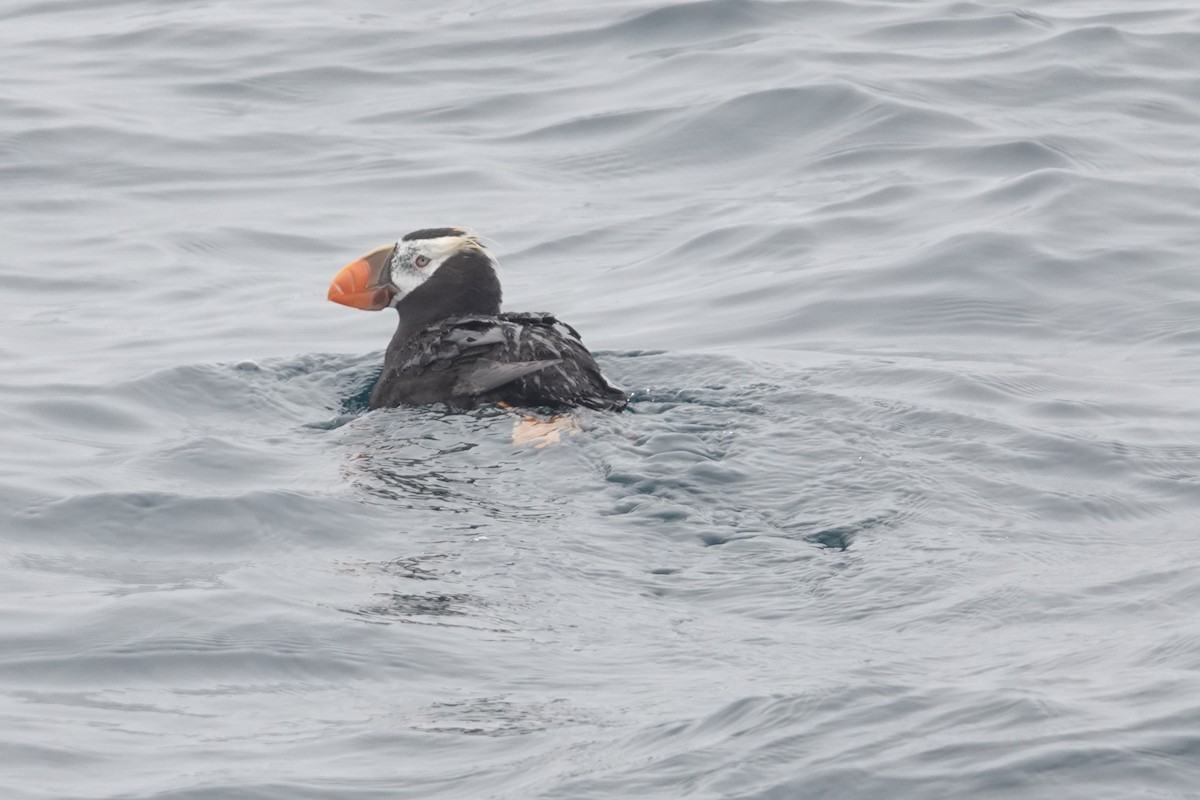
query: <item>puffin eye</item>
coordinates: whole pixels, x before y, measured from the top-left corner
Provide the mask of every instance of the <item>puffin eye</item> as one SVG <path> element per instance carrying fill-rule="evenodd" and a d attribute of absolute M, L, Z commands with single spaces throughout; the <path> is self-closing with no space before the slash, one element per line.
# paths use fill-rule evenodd
<path fill-rule="evenodd" d="M 417 267 L 424 268 L 430 263 L 430 259 L 424 255 L 417 255 L 414 260 Z"/>

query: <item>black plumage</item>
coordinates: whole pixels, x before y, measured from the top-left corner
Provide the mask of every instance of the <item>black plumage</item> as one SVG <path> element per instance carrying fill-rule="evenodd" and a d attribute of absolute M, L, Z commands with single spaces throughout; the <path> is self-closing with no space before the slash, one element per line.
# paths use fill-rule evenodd
<path fill-rule="evenodd" d="M 627 394 L 608 383 L 574 329 L 547 313 L 503 313 L 494 315 L 451 316 L 438 321 L 398 341 L 394 339 L 387 352 L 383 371 L 371 397 L 372 408 L 443 402 L 458 409 L 502 402 L 517 407 L 620 409 L 626 405 Z"/>
<path fill-rule="evenodd" d="M 371 267 L 379 270 L 378 284 L 395 293 L 391 303 L 399 313 L 399 325 L 386 352 L 383 369 L 369 401 L 372 408 L 443 403 L 458 409 L 491 404 L 558 409 L 577 407 L 618 411 L 626 406 L 627 394 L 607 381 L 576 330 L 547 313 L 500 313 L 501 290 L 494 263 L 478 240 L 457 228 L 418 230 L 403 237 L 390 254 L 377 250 L 390 260 L 376 258 Z"/>

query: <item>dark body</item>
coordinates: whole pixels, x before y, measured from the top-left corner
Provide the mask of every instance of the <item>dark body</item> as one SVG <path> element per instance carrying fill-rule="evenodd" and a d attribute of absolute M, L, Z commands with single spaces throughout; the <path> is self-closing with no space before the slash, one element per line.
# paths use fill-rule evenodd
<path fill-rule="evenodd" d="M 383 371 L 370 399 L 371 408 L 444 403 L 457 409 L 501 403 L 522 407 L 566 408 L 571 407 L 616 410 L 626 407 L 627 394 L 608 383 L 574 329 L 546 313 L 503 313 L 495 315 L 471 315 L 446 318 L 400 340 L 394 339 L 385 356 Z"/>

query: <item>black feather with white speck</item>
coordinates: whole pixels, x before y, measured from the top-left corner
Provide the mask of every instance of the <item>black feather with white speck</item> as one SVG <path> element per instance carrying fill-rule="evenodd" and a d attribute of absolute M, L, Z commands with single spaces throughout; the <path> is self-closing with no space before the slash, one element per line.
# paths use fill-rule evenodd
<path fill-rule="evenodd" d="M 605 379 L 590 352 L 584 346 L 578 332 L 549 313 L 504 313 L 496 315 L 468 315 L 445 318 L 420 330 L 389 351 L 383 374 L 372 396 L 371 407 L 443 402 L 455 408 L 468 408 L 501 402 L 522 407 L 564 408 L 581 406 L 595 409 L 618 410 L 625 407 L 628 395 Z"/>

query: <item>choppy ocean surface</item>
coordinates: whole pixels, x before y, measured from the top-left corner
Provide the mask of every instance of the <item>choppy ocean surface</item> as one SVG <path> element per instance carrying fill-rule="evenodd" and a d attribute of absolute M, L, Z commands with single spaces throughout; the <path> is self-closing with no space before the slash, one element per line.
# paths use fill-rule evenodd
<path fill-rule="evenodd" d="M 396 798 L 1200 798 L 1200 7 L 1160 0 L 1031 0 L 1023 4 L 846 0 L 565 3 L 456 0 L 420 12 L 418 4 L 119 0 L 13 0 L 0 9 L 0 365 L 0 791 L 5 799 Z M 417 227 L 465 224 L 487 237 L 502 264 L 508 310 L 552 310 L 579 328 L 611 377 L 635 393 L 629 414 L 581 414 L 582 432 L 541 451 L 514 443 L 507 413 L 362 409 L 395 319 L 326 303 L 325 286 L 342 264 Z"/>

